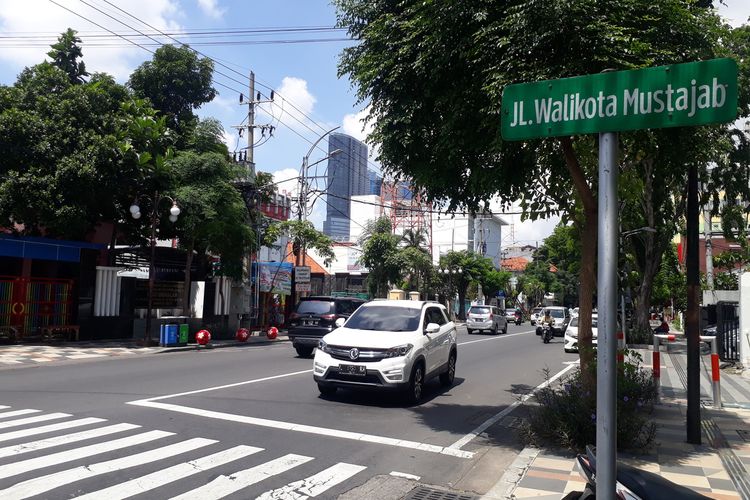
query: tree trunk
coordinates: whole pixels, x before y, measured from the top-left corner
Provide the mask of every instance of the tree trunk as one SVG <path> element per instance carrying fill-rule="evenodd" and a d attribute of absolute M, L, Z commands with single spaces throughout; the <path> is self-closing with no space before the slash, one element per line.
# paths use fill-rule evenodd
<path fill-rule="evenodd" d="M 598 223 L 598 211 L 596 198 L 587 181 L 574 150 L 571 137 L 562 137 L 560 143 L 567 167 L 579 198 L 583 206 L 583 219 L 581 223 L 581 232 L 582 242 L 579 297 L 579 325 L 578 342 L 580 363 L 583 382 L 590 390 L 594 389 L 596 382 L 596 374 L 593 368 L 594 354 L 592 344 L 591 318 L 593 301 L 593 292 L 596 281 L 596 270 Z"/>
<path fill-rule="evenodd" d="M 184 284 L 182 303 L 183 307 L 183 316 L 192 317 L 192 311 L 190 307 L 191 270 L 193 257 L 193 253 L 195 240 L 192 238 L 187 248 Z"/>

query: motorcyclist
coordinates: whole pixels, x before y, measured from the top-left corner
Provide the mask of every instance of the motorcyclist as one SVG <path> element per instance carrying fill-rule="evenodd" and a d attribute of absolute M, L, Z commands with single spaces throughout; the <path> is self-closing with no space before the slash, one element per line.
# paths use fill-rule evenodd
<path fill-rule="evenodd" d="M 667 333 L 671 330 L 670 329 L 669 325 L 663 316 L 660 317 L 661 323 L 659 326 L 654 329 L 654 333 Z"/>

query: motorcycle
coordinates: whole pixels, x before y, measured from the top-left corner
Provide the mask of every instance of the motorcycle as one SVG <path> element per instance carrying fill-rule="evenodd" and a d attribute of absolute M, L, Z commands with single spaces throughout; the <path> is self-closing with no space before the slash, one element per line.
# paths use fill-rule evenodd
<path fill-rule="evenodd" d="M 548 343 L 550 342 L 553 336 L 553 332 L 552 331 L 551 326 L 548 322 L 544 322 L 542 326 L 542 333 L 541 335 L 543 343 L 547 344 Z"/>
<path fill-rule="evenodd" d="M 617 465 L 616 487 L 616 498 L 631 500 L 652 500 L 668 498 L 672 500 L 695 500 L 709 498 L 690 489 L 667 480 L 656 474 L 648 472 L 621 463 Z M 574 491 L 565 496 L 562 500 L 586 500 L 595 499 L 596 485 L 596 458 L 594 450 L 587 446 L 585 454 L 579 454 L 576 459 L 580 474 L 586 481 L 585 491 Z"/>

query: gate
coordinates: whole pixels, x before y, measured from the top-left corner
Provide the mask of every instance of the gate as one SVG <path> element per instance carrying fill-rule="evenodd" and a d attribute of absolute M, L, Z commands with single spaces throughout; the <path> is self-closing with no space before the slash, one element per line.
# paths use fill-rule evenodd
<path fill-rule="evenodd" d="M 719 354 L 721 360 L 728 361 L 739 361 L 739 325 L 738 304 L 733 302 L 719 302 L 716 306 L 716 319 Z"/>
<path fill-rule="evenodd" d="M 72 321 L 73 303 L 73 280 L 37 278 L 6 277 L 0 276 L 0 337 L 8 337 L 17 340 L 30 336 L 40 336 L 44 327 L 69 327 Z"/>

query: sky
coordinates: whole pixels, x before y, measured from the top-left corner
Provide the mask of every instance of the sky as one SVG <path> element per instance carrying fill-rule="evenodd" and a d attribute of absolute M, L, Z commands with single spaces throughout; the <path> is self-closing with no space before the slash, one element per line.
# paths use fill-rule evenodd
<path fill-rule="evenodd" d="M 256 89 L 268 101 L 272 88 L 275 92 L 273 103 L 260 104 L 255 123 L 275 126 L 273 137 L 255 137 L 255 161 L 258 171 L 272 172 L 279 183 L 279 189 L 294 192 L 302 160 L 318 137 L 333 128 L 363 140 L 366 133 L 362 121 L 367 103 L 359 103 L 347 77 L 337 77 L 337 66 L 340 50 L 352 44 L 343 31 L 332 29 L 336 21 L 335 8 L 326 0 L 276 0 L 270 1 L 221 0 L 0 0 L 0 84 L 12 85 L 22 68 L 41 62 L 58 35 L 70 26 L 82 37 L 83 59 L 89 72 L 107 72 L 124 84 L 135 67 L 150 59 L 157 42 L 174 43 L 156 30 L 167 33 L 215 60 L 215 87 L 220 95 L 197 111 L 201 117 L 216 117 L 226 128 L 225 139 L 231 152 L 248 146 L 246 134 L 241 138 L 233 127 L 242 124 L 248 109 L 239 103 L 239 93 L 248 94 L 248 75 L 251 70 L 255 73 Z M 541 244 L 557 223 L 557 219 L 521 223 L 519 215 L 502 216 L 513 225 L 513 242 L 508 230 L 502 244 Z M 725 0 L 718 12 L 734 26 L 750 19 L 750 0 Z M 311 219 L 319 229 L 325 216 L 325 196 L 314 204 Z M 309 154 L 309 164 L 325 157 L 328 145 L 323 141 Z M 153 36 L 154 40 L 141 35 L 116 38 L 109 31 L 129 36 L 139 31 Z M 324 162 L 319 165 L 318 176 L 324 172 Z M 378 168 L 373 160 L 370 167 Z"/>

